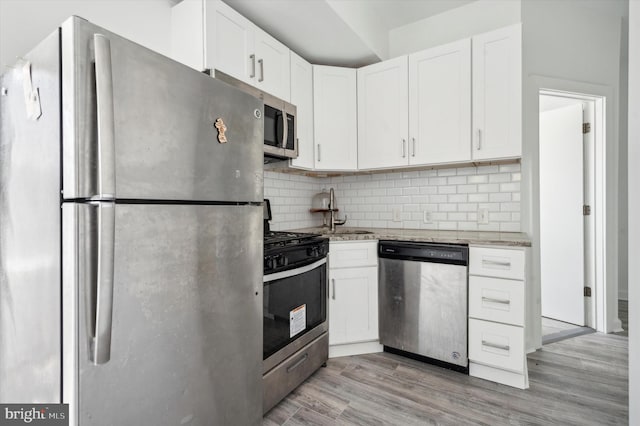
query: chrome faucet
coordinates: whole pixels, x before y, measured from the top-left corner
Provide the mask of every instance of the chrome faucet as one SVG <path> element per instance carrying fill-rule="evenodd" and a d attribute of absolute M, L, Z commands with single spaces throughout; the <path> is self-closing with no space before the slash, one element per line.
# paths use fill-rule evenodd
<path fill-rule="evenodd" d="M 330 225 L 330 231 L 334 233 L 336 229 L 336 225 L 341 225 L 345 224 L 347 220 L 347 215 L 342 221 L 336 218 L 337 209 L 335 207 L 335 195 L 333 187 L 330 188 L 329 199 Z"/>

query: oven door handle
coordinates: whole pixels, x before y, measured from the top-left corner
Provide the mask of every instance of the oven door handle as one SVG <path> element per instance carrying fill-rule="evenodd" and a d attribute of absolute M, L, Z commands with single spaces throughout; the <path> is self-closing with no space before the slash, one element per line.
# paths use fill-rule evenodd
<path fill-rule="evenodd" d="M 297 275 L 303 274 L 312 270 L 327 263 L 326 257 L 318 261 L 308 265 L 290 270 L 279 272 L 263 276 L 263 283 L 271 282 L 271 281 L 288 278 Z"/>

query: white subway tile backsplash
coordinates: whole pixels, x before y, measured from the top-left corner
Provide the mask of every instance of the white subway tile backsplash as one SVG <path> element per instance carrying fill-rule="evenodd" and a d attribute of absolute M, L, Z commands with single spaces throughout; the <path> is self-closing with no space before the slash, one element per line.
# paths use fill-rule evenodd
<path fill-rule="evenodd" d="M 438 187 L 438 193 L 443 194 L 454 194 L 457 192 L 455 186 L 451 186 L 447 185 L 448 186 L 442 186 Z"/>
<path fill-rule="evenodd" d="M 467 202 L 468 196 L 467 194 L 450 194 L 452 195 L 448 195 L 448 203 L 456 203 L 460 204 L 465 203 Z"/>
<path fill-rule="evenodd" d="M 430 177 L 437 176 L 437 170 L 423 170 L 425 171 L 420 171 L 419 174 L 420 177 Z"/>
<path fill-rule="evenodd" d="M 468 202 L 472 203 L 483 202 L 488 202 L 489 200 L 489 194 L 483 193 L 480 193 L 476 194 L 469 194 L 468 197 Z"/>
<path fill-rule="evenodd" d="M 448 185 L 452 185 L 465 184 L 467 183 L 467 177 L 465 176 L 450 176 L 452 177 L 448 177 L 447 182 Z"/>
<path fill-rule="evenodd" d="M 489 175 L 489 182 L 492 183 L 497 183 L 510 182 L 511 180 L 511 174 L 507 173 L 502 173 L 498 174 L 493 174 Z"/>
<path fill-rule="evenodd" d="M 488 175 L 474 175 L 472 176 L 468 176 L 467 179 L 467 183 L 472 184 L 488 183 Z"/>
<path fill-rule="evenodd" d="M 500 190 L 500 185 L 498 184 L 479 184 L 478 187 L 478 192 L 499 192 Z"/>
<path fill-rule="evenodd" d="M 339 217 L 348 216 L 347 225 L 355 227 L 377 227 L 464 230 L 520 231 L 520 183 L 521 179 L 520 164 L 482 166 L 354 175 L 318 178 L 286 173 L 267 171 L 264 175 L 264 193 L 271 201 L 273 212 L 272 228 L 277 230 L 317 226 L 321 224 L 323 215 L 309 213 L 312 197 L 323 189 L 335 188 Z M 489 210 L 489 224 L 477 224 L 477 212 L 481 207 Z M 393 221 L 393 210 L 400 208 L 401 222 Z M 424 223 L 424 211 L 431 211 L 431 223 Z"/>
<path fill-rule="evenodd" d="M 501 173 L 508 172 L 520 172 L 521 168 L 520 169 L 520 164 L 505 164 L 499 166 L 499 170 Z"/>
<path fill-rule="evenodd" d="M 509 183 L 504 183 L 500 184 L 500 192 L 519 192 L 520 190 L 520 183 L 518 182 L 513 182 Z"/>
<path fill-rule="evenodd" d="M 437 174 L 439 175 L 437 176 L 455 176 L 457 173 L 457 169 L 453 168 L 451 169 L 439 169 Z"/>
<path fill-rule="evenodd" d="M 511 193 L 491 193 L 493 194 L 489 194 L 489 200 L 492 202 L 504 202 L 511 201 L 512 195 Z"/>
<path fill-rule="evenodd" d="M 468 184 L 464 185 L 458 185 L 457 188 L 457 192 L 462 194 L 463 193 L 474 193 L 478 192 L 478 185 L 472 184 Z"/>
<path fill-rule="evenodd" d="M 467 167 L 463 168 L 459 168 L 455 170 L 457 171 L 456 174 L 459 175 L 476 175 L 477 173 L 477 168 L 475 167 Z"/>
<path fill-rule="evenodd" d="M 429 178 L 429 185 L 436 186 L 446 185 L 447 183 L 447 178 L 445 177 L 432 177 L 434 178 Z"/>

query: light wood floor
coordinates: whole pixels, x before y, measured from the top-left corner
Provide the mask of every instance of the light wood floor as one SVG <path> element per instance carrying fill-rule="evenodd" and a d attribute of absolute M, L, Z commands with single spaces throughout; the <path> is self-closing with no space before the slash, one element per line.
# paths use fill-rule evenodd
<path fill-rule="evenodd" d="M 518 390 L 387 353 L 329 359 L 327 368 L 322 368 L 266 415 L 262 425 L 427 425 L 431 424 L 460 425 L 624 425 L 628 423 L 628 338 L 623 336 L 594 333 L 546 345 L 540 350 L 528 356 L 530 389 Z"/>

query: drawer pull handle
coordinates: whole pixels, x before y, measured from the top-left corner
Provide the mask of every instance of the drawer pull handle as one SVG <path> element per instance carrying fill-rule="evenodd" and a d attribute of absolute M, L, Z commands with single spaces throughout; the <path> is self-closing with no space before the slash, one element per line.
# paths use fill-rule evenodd
<path fill-rule="evenodd" d="M 486 297 L 482 297 L 482 301 L 485 302 L 495 303 L 502 304 L 510 305 L 510 300 L 504 299 L 498 299 Z"/>
<path fill-rule="evenodd" d="M 498 349 L 506 351 L 508 351 L 510 350 L 510 346 L 508 345 L 504 345 L 496 344 L 483 340 L 482 342 L 482 346 L 490 347 L 491 348 Z"/>
<path fill-rule="evenodd" d="M 300 359 L 286 369 L 287 373 L 289 373 L 294 370 L 305 362 L 308 358 L 308 353 L 305 353 Z"/>
<path fill-rule="evenodd" d="M 485 265 L 491 265 L 505 267 L 510 268 L 511 266 L 511 262 L 505 261 L 499 261 L 483 259 L 482 262 Z"/>

